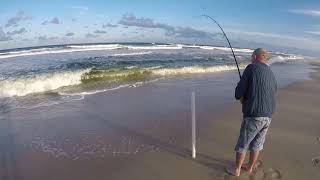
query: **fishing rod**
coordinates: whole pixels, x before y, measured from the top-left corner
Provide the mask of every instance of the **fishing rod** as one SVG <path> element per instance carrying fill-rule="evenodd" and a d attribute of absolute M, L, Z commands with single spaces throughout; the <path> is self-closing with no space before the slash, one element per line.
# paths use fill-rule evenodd
<path fill-rule="evenodd" d="M 238 62 L 235 55 L 231 44 L 226 34 L 223 29 L 217 21 L 208 15 L 204 15 L 206 14 L 200 16 L 202 16 L 208 18 L 213 21 L 217 26 L 218 24 L 218 26 L 221 30 L 228 43 L 231 50 L 236 64 L 240 79 L 241 79 L 241 75 L 239 67 Z"/>

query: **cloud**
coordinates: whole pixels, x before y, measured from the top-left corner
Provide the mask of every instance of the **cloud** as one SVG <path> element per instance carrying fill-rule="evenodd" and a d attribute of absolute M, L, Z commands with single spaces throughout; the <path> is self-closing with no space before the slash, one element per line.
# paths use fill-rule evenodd
<path fill-rule="evenodd" d="M 302 40 L 300 41 L 307 39 L 303 37 L 293 36 L 285 35 L 281 34 L 269 33 L 261 32 L 245 31 L 231 30 L 227 30 L 228 32 L 235 33 L 243 35 L 248 35 L 254 37 L 258 37 L 271 38 L 285 40 L 294 40 L 298 41 Z"/>
<path fill-rule="evenodd" d="M 65 35 L 65 36 L 69 36 L 69 37 L 74 35 L 76 33 L 70 32 L 66 34 Z"/>
<path fill-rule="evenodd" d="M 51 24 L 62 24 L 61 20 L 60 22 L 59 19 L 56 17 L 55 17 L 49 21 L 47 20 L 41 23 L 41 25 L 46 25 L 50 23 Z"/>
<path fill-rule="evenodd" d="M 114 28 L 119 26 L 115 24 L 106 23 L 108 24 L 104 24 L 103 23 L 102 28 L 106 29 L 104 28 Z"/>
<path fill-rule="evenodd" d="M 3 30 L 1 26 L 0 29 L 0 41 L 8 41 L 13 39 L 11 37 L 6 35 L 6 34 Z"/>
<path fill-rule="evenodd" d="M 143 18 L 137 18 L 135 15 L 131 14 L 124 14 L 118 23 L 119 24 L 123 25 L 126 27 L 130 26 L 154 29 L 160 29 L 165 30 L 165 35 L 169 36 L 173 36 L 183 38 L 206 38 L 211 39 L 216 35 L 207 32 L 198 30 L 188 27 L 177 27 L 162 23 L 155 22 L 154 20 L 150 18 L 146 18 L 142 17 Z"/>
<path fill-rule="evenodd" d="M 100 30 L 95 30 L 94 33 L 99 34 L 104 34 L 108 32 L 101 30 Z"/>
<path fill-rule="evenodd" d="M 42 22 L 41 25 L 47 25 L 48 23 L 47 19 L 46 21 Z"/>
<path fill-rule="evenodd" d="M 74 6 L 70 8 L 75 9 L 76 9 L 84 11 L 88 11 L 90 9 L 88 7 L 84 6 Z"/>
<path fill-rule="evenodd" d="M 27 32 L 25 28 L 20 28 L 22 29 L 11 31 L 12 32 L 7 32 L 7 34 L 13 36 L 13 35 L 22 34 Z"/>
<path fill-rule="evenodd" d="M 179 27 L 177 28 L 173 31 L 167 31 L 167 35 L 175 35 L 176 37 L 187 38 L 196 38 L 194 37 L 201 38 L 212 38 L 213 36 L 213 34 L 210 34 L 206 32 L 193 29 L 193 28 L 186 27 L 186 28 Z"/>
<path fill-rule="evenodd" d="M 289 10 L 290 13 L 299 14 L 307 15 L 312 16 L 320 16 L 320 10 L 314 10 L 300 9 L 292 9 L 294 10 Z"/>
<path fill-rule="evenodd" d="M 75 18 L 70 19 L 73 21 L 71 22 L 76 22 L 78 20 Z"/>
<path fill-rule="evenodd" d="M 122 16 L 122 17 L 118 23 L 119 24 L 126 26 L 144 27 L 145 28 L 156 28 L 168 30 L 174 30 L 174 27 L 162 23 L 158 23 L 154 22 L 154 20 L 150 18 L 146 18 L 142 17 L 143 18 L 137 18 L 135 15 L 131 14 L 126 14 Z"/>
<path fill-rule="evenodd" d="M 39 36 L 38 39 L 40 41 L 44 41 L 55 40 L 59 38 L 57 37 L 48 37 L 45 35 L 43 36 Z"/>
<path fill-rule="evenodd" d="M 57 17 L 53 18 L 50 22 L 50 23 L 55 24 L 61 24 L 61 23 Z"/>
<path fill-rule="evenodd" d="M 315 35 L 320 35 L 320 31 L 306 31 L 304 32 L 310 34 Z"/>
<path fill-rule="evenodd" d="M 96 17 L 99 18 L 107 18 L 107 15 L 103 14 L 96 14 Z"/>
<path fill-rule="evenodd" d="M 100 36 L 94 34 L 88 33 L 84 36 L 87 38 L 96 38 Z"/>
<path fill-rule="evenodd" d="M 234 37 L 233 40 L 237 36 L 240 42 L 239 46 L 243 46 L 245 41 L 250 42 L 249 44 L 254 45 L 252 42 L 268 44 L 273 46 L 276 47 L 284 47 L 291 50 L 295 48 L 298 49 L 302 49 L 305 51 L 318 51 L 319 53 L 320 41 L 315 40 L 315 38 L 309 38 L 302 36 L 286 35 L 273 33 L 257 32 L 249 32 L 236 30 L 232 29 L 229 29 L 225 31 L 229 33 Z M 273 49 L 276 51 L 280 51 L 280 49 L 276 50 L 276 48 Z"/>
<path fill-rule="evenodd" d="M 39 35 L 38 40 L 44 41 L 45 40 L 47 40 L 47 36 L 40 36 Z"/>
<path fill-rule="evenodd" d="M 17 26 L 19 22 L 28 20 L 32 19 L 32 17 L 27 15 L 26 15 L 24 11 L 18 11 L 13 17 L 9 18 L 5 26 L 6 27 Z"/>

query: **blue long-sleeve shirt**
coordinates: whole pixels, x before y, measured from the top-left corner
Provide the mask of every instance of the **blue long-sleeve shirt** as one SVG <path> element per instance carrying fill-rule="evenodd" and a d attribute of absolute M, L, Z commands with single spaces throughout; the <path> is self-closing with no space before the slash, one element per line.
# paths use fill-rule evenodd
<path fill-rule="evenodd" d="M 235 98 L 238 100 L 243 97 L 242 111 L 244 117 L 271 117 L 275 110 L 276 104 L 276 99 L 277 83 L 274 75 L 269 66 L 260 62 L 256 62 L 248 65 L 243 73 L 242 77 L 235 90 Z"/>

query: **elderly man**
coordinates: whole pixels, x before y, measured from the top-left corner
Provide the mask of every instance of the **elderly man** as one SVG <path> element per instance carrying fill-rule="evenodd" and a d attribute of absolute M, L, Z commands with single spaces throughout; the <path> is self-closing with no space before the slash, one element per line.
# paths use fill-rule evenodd
<path fill-rule="evenodd" d="M 236 176 L 240 176 L 241 168 L 245 158 L 246 152 L 248 149 L 250 152 L 250 156 L 249 163 L 243 167 L 247 172 L 252 173 L 254 165 L 258 158 L 260 152 L 263 148 L 267 131 L 271 122 L 271 117 L 275 110 L 277 85 L 275 77 L 269 66 L 267 64 L 268 54 L 266 49 L 258 48 L 252 53 L 252 63 L 248 65 L 243 73 L 242 77 L 235 90 L 235 98 L 241 101 L 242 105 L 243 119 L 241 126 L 239 138 L 235 147 L 236 157 L 235 167 L 231 167 L 226 169 L 229 174 Z"/>

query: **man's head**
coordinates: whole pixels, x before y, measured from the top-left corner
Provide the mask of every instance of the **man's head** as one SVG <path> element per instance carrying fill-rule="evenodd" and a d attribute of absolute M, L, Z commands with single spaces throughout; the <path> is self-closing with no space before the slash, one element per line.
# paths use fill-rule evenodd
<path fill-rule="evenodd" d="M 255 49 L 254 52 L 253 51 L 251 58 L 252 56 L 252 62 L 256 62 L 258 61 L 264 63 L 266 63 L 267 62 L 268 54 L 267 50 L 263 48 L 257 48 L 259 49 Z"/>

